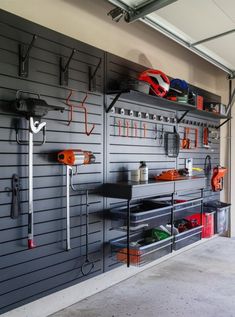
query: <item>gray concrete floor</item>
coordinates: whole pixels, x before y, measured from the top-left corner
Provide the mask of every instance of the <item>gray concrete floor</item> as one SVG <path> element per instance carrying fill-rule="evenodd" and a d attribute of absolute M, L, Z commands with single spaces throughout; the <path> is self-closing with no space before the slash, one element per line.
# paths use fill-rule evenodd
<path fill-rule="evenodd" d="M 143 317 L 170 317 L 174 316 L 187 317 L 235 317 L 235 240 L 226 238 L 218 237 L 178 255 L 170 259 L 140 273 L 120 283 L 52 315 L 54 317 L 124 317 L 128 316 Z"/>

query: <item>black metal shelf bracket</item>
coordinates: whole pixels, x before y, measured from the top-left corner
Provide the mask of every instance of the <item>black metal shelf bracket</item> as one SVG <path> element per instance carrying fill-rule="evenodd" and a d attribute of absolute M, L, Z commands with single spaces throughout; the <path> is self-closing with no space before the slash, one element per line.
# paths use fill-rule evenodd
<path fill-rule="evenodd" d="M 185 111 L 183 115 L 178 119 L 177 120 L 178 125 L 180 122 L 181 124 L 181 122 L 188 113 L 190 111 L 188 110 L 186 111 Z"/>
<path fill-rule="evenodd" d="M 75 49 L 73 49 L 71 54 L 66 63 L 64 59 L 64 58 L 61 57 L 60 60 L 60 85 L 63 86 L 68 86 L 68 82 L 69 74 L 68 69 L 69 71 L 69 65 L 75 52 L 77 52 L 77 50 Z"/>
<path fill-rule="evenodd" d="M 96 74 L 98 70 L 101 65 L 102 59 L 100 58 L 99 62 L 96 67 L 93 73 L 92 72 L 92 68 L 90 65 L 88 68 L 88 74 L 89 86 L 88 90 L 91 91 L 96 89 Z"/>
<path fill-rule="evenodd" d="M 215 128 L 215 129 L 219 129 L 228 122 L 232 119 L 231 117 L 225 120 L 225 121 Z"/>
<path fill-rule="evenodd" d="M 36 41 L 37 37 L 36 35 L 33 35 L 33 38 L 31 42 L 28 46 L 27 48 L 27 46 L 23 44 L 19 44 L 19 76 L 24 78 L 28 77 L 29 59 L 29 54 L 33 46 L 35 41 Z"/>
<path fill-rule="evenodd" d="M 109 106 L 106 110 L 106 113 L 108 113 L 112 108 L 118 100 L 123 92 L 122 91 L 118 93 L 117 94 L 114 98 Z"/>

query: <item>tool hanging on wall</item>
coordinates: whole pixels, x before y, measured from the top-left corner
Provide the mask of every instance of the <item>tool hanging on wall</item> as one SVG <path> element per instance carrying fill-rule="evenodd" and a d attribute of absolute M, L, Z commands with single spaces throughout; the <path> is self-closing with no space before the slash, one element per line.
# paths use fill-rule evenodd
<path fill-rule="evenodd" d="M 122 136 L 122 120 L 118 120 L 118 136 Z"/>
<path fill-rule="evenodd" d="M 164 135 L 164 126 L 162 123 L 161 128 L 161 129 L 159 133 L 159 145 L 162 146 L 163 145 Z"/>
<path fill-rule="evenodd" d="M 28 211 L 28 248 L 31 249 L 35 247 L 34 238 L 34 222 L 33 215 L 34 217 L 33 200 L 33 145 L 39 145 L 37 146 L 43 145 L 46 141 L 46 122 L 39 122 L 49 111 L 63 111 L 64 107 L 48 105 L 45 101 L 41 99 L 39 94 L 19 90 L 16 94 L 16 100 L 11 104 L 13 107 L 15 112 L 20 115 L 25 117 L 29 121 L 28 136 L 28 141 L 23 141 L 19 139 L 19 132 L 17 128 L 16 133 L 16 140 L 18 144 L 23 145 L 28 145 L 28 174 L 29 186 Z M 43 140 L 40 142 L 34 142 L 33 138 L 34 134 L 40 133 L 38 132 L 43 131 Z M 35 95 L 39 98 L 30 98 L 24 99 L 22 94 L 28 94 Z M 35 117 L 37 120 L 33 121 Z"/>
<path fill-rule="evenodd" d="M 13 174 L 12 179 L 12 197 L 11 214 L 11 218 L 14 219 L 18 218 L 21 212 L 20 197 L 20 179 L 18 175 L 17 174 Z"/>
<path fill-rule="evenodd" d="M 10 217 L 13 219 L 17 219 L 19 216 L 21 212 L 20 195 L 20 186 L 21 188 L 20 182 L 20 178 L 17 174 L 13 174 L 12 176 L 11 185 L 11 189 L 10 187 L 6 187 L 5 189 L 8 193 L 10 196 L 10 192 L 12 196 L 11 209 Z"/>
<path fill-rule="evenodd" d="M 211 157 L 212 156 L 208 155 L 205 157 L 204 166 L 204 171 L 207 181 L 207 186 L 211 185 L 209 184 L 210 182 L 211 168 L 212 168 L 211 165 Z"/>
<path fill-rule="evenodd" d="M 143 125 L 143 137 L 146 138 L 147 132 L 147 123 L 144 122 Z"/>
<path fill-rule="evenodd" d="M 182 149 L 196 149 L 198 146 L 198 129 L 196 128 L 191 128 L 185 127 L 184 130 L 184 137 L 182 141 Z M 193 130 L 194 132 L 194 140 L 192 140 L 189 138 L 190 130 Z"/>
<path fill-rule="evenodd" d="M 182 149 L 190 149 L 190 140 L 188 136 L 189 134 L 189 128 L 185 127 L 184 130 L 184 137 L 182 141 Z"/>
<path fill-rule="evenodd" d="M 178 157 L 179 152 L 180 148 L 180 135 L 177 133 L 176 128 L 174 125 L 174 131 L 172 132 L 165 132 L 164 135 L 164 145 L 167 157 Z"/>
<path fill-rule="evenodd" d="M 70 238 L 70 185 L 73 191 L 77 191 L 78 190 L 74 187 L 73 180 L 73 175 L 78 173 L 77 171 L 77 167 L 80 165 L 85 165 L 90 164 L 95 162 L 95 157 L 93 153 L 89 151 L 85 151 L 79 149 L 75 150 L 65 150 L 58 153 L 58 157 L 57 158 L 59 162 L 65 165 L 66 165 L 66 250 L 70 250 L 71 249 Z M 75 166 L 76 167 L 76 172 L 73 171 L 73 166 Z"/>
<path fill-rule="evenodd" d="M 129 130 L 130 124 L 129 120 L 125 120 L 126 136 L 125 134 L 125 136 L 129 137 L 130 135 L 129 134 Z"/>
<path fill-rule="evenodd" d="M 222 191 L 223 189 L 223 180 L 224 176 L 227 171 L 227 168 L 219 166 L 214 167 L 213 170 L 213 176 L 212 174 L 211 182 L 212 190 L 216 192 L 217 191 Z"/>
<path fill-rule="evenodd" d="M 81 267 L 81 271 L 83 275 L 84 276 L 88 275 L 92 270 L 94 267 L 94 262 L 90 261 L 89 258 L 88 254 L 89 238 L 89 207 L 88 194 L 88 190 L 86 190 L 86 228 L 85 232 L 86 240 L 86 250 L 85 261 Z"/>
<path fill-rule="evenodd" d="M 134 135 L 136 139 L 138 136 L 138 125 L 136 121 L 134 121 L 133 123 L 134 131 Z"/>
<path fill-rule="evenodd" d="M 70 108 L 69 116 L 68 125 L 69 126 L 73 120 L 73 109 L 75 108 L 82 109 L 84 111 L 85 123 L 85 133 L 88 137 L 91 134 L 95 127 L 95 124 L 92 124 L 92 126 L 90 130 L 88 130 L 88 118 L 87 109 L 84 105 L 85 102 L 88 96 L 87 92 L 86 95 L 83 100 L 81 104 L 82 105 L 75 105 L 70 102 L 70 99 L 73 93 L 73 91 L 71 90 L 66 100 L 66 106 L 67 104 Z"/>
<path fill-rule="evenodd" d="M 210 148 L 209 141 L 209 129 L 206 127 L 204 127 L 203 130 L 203 147 L 206 148 Z"/>

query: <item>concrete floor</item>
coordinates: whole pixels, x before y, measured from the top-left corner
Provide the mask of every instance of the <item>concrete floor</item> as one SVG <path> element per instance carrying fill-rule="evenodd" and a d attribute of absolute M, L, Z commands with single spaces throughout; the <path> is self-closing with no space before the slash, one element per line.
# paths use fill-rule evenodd
<path fill-rule="evenodd" d="M 219 237 L 191 249 L 140 273 L 120 283 L 52 315 L 54 317 L 124 317 L 128 316 L 143 317 L 170 317 L 174 316 L 185 317 L 235 317 L 235 240 Z"/>

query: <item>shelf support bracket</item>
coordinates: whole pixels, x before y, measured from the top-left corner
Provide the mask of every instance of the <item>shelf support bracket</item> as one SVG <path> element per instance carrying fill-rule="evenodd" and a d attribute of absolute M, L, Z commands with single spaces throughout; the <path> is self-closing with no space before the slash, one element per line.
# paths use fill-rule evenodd
<path fill-rule="evenodd" d="M 71 54 L 66 64 L 64 58 L 61 57 L 60 60 L 60 85 L 63 86 L 68 86 L 68 80 L 69 74 L 68 69 L 69 71 L 69 65 L 75 52 L 76 52 L 76 49 L 73 49 Z"/>
<path fill-rule="evenodd" d="M 218 126 L 217 125 L 216 129 L 219 129 L 228 122 L 232 119 L 231 117 L 227 119 L 222 123 Z"/>
<path fill-rule="evenodd" d="M 122 93 L 122 91 L 118 93 L 117 94 L 113 100 L 112 101 L 108 108 L 106 109 L 106 113 L 108 113 L 112 108 L 118 100 L 120 97 Z"/>
<path fill-rule="evenodd" d="M 22 77 L 28 77 L 29 59 L 29 54 L 32 48 L 37 37 L 38 36 L 34 35 L 32 40 L 28 46 L 27 48 L 26 45 L 22 44 L 19 44 L 19 76 Z"/>
<path fill-rule="evenodd" d="M 188 114 L 189 110 L 185 111 L 183 115 L 178 119 L 177 120 L 178 125 L 180 122 L 181 124 L 181 122 L 186 115 Z"/>
<path fill-rule="evenodd" d="M 96 74 L 101 64 L 102 60 L 101 57 L 99 61 L 99 62 L 96 67 L 93 73 L 92 72 L 92 68 L 90 65 L 88 68 L 89 86 L 88 90 L 91 91 L 92 91 L 92 89 L 96 90 Z"/>

